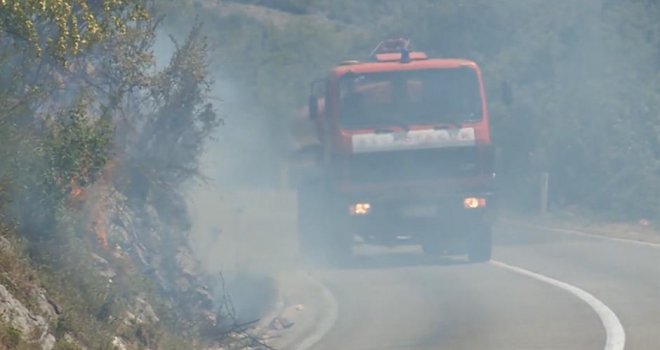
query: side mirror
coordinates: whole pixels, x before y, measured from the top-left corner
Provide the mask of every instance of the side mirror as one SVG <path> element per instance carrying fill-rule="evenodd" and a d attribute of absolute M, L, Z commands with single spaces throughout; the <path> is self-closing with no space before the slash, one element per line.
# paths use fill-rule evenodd
<path fill-rule="evenodd" d="M 502 101 L 506 106 L 510 107 L 513 103 L 513 92 L 510 85 L 507 81 L 502 81 L 501 86 L 501 97 Z"/>
<path fill-rule="evenodd" d="M 318 98 L 313 95 L 309 97 L 308 105 L 309 111 L 309 118 L 312 120 L 317 120 L 319 116 L 319 109 Z"/>

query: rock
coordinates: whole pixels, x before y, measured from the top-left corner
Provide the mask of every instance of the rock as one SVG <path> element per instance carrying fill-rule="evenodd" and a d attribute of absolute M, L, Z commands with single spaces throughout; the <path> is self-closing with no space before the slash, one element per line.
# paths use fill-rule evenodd
<path fill-rule="evenodd" d="M 278 316 L 273 319 L 269 325 L 270 330 L 279 330 L 286 329 L 291 327 L 295 324 L 294 323 L 283 317 Z"/>
<path fill-rule="evenodd" d="M 127 350 L 127 347 L 122 339 L 117 336 L 115 336 L 112 341 L 112 345 L 114 350 Z"/>
<path fill-rule="evenodd" d="M 185 247 L 179 247 L 176 257 L 176 261 L 181 271 L 185 274 L 191 276 L 198 276 L 199 274 L 198 267 L 199 269 L 198 263 L 194 257 L 191 251 Z"/>
<path fill-rule="evenodd" d="M 153 309 L 150 303 L 148 303 L 145 299 L 141 298 L 135 298 L 133 305 L 130 309 L 132 311 L 126 311 L 125 316 L 126 314 L 125 322 L 136 324 L 154 324 L 159 322 L 160 320 Z"/>
<path fill-rule="evenodd" d="M 99 275 L 104 277 L 109 280 L 115 277 L 117 274 L 110 266 L 108 261 L 102 257 L 94 253 L 90 253 L 91 258 L 94 262 L 94 266 L 98 271 Z"/>
<path fill-rule="evenodd" d="M 63 339 L 68 343 L 73 345 L 77 348 L 81 350 L 87 350 L 87 347 L 83 346 L 78 340 L 74 338 L 72 334 L 68 333 L 66 333 L 65 335 L 64 333 Z"/>
<path fill-rule="evenodd" d="M 47 298 L 45 289 L 37 288 L 33 290 L 32 289 L 31 293 L 36 305 L 41 313 L 49 320 L 56 318 L 60 312 L 60 310 L 54 302 Z"/>
<path fill-rule="evenodd" d="M 45 335 L 40 341 L 41 346 L 43 350 L 50 350 L 54 348 L 56 342 L 56 338 L 51 334 L 47 333 Z"/>
<path fill-rule="evenodd" d="M 12 249 L 12 246 L 10 241 L 4 237 L 0 236 L 0 251 L 7 251 Z"/>
<path fill-rule="evenodd" d="M 35 341 L 40 345 L 43 350 L 51 350 L 55 344 L 55 339 L 48 331 L 48 321 L 42 316 L 33 314 L 2 285 L 0 285 L 0 319 L 20 331 L 24 337 L 28 337 L 32 335 L 39 335 L 38 339 L 24 338 L 28 341 Z"/>
<path fill-rule="evenodd" d="M 101 267 L 105 267 L 109 265 L 109 263 L 107 260 L 100 256 L 94 253 L 90 253 L 91 259 L 95 261 L 94 262 L 95 266 Z"/>

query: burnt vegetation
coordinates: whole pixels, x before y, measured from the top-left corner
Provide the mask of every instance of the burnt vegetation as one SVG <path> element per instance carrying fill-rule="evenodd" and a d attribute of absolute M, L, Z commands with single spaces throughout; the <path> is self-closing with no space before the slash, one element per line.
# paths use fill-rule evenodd
<path fill-rule="evenodd" d="M 222 121 L 207 96 L 211 84 L 207 72 L 207 47 L 200 22 L 191 23 L 165 68 L 157 68 L 152 46 L 162 16 L 151 1 L 88 1 L 64 0 L 43 4 L 39 1 L 7 1 L 0 4 L 0 82 L 0 184 L 2 233 L 14 250 L 31 264 L 30 275 L 12 274 L 17 265 L 7 258 L 2 269 L 5 280 L 24 285 L 31 281 L 30 291 L 46 287 L 57 312 L 48 316 L 48 332 L 57 339 L 56 348 L 107 348 L 122 342 L 127 347 L 189 347 L 181 343 L 193 338 L 204 322 L 215 322 L 212 302 L 204 284 L 182 265 L 188 255 L 186 233 L 189 226 L 182 194 L 184 182 L 199 178 L 198 161 L 206 141 Z M 13 336 L 23 330 L 11 328 L 11 318 L 2 338 L 3 345 L 35 342 L 30 335 Z M 29 306 L 41 292 L 27 293 L 22 302 Z"/>

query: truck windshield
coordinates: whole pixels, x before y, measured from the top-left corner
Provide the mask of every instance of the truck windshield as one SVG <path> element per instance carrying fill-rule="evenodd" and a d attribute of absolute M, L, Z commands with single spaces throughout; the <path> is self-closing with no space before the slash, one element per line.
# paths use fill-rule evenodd
<path fill-rule="evenodd" d="M 469 67 L 445 69 L 433 69 L 362 74 L 349 73 L 340 78 L 339 87 L 340 108 L 339 113 L 341 127 L 349 129 L 372 128 L 417 124 L 428 124 L 461 123 L 480 120 L 482 116 L 482 105 L 476 72 Z"/>

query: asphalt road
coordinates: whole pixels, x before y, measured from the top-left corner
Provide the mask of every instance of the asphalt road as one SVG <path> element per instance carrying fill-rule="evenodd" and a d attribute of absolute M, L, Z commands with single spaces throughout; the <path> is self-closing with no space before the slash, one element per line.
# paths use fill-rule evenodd
<path fill-rule="evenodd" d="M 359 252 L 362 262 L 353 269 L 314 271 L 315 277 L 325 284 L 338 303 L 338 316 L 335 324 L 312 349 L 317 350 L 354 350 L 507 349 L 622 349 L 623 334 L 611 324 L 622 326 L 625 333 L 625 349 L 660 350 L 660 247 L 655 247 L 538 229 L 500 224 L 495 229 L 494 260 L 518 267 L 558 281 L 568 287 L 563 289 L 549 283 L 492 263 L 469 265 L 446 259 L 431 259 L 421 256 L 415 247 L 393 251 L 364 247 Z M 602 306 L 600 310 L 566 288 L 572 288 L 588 294 Z M 618 344 L 606 344 L 608 337 L 618 340 Z M 611 320 L 603 319 L 604 309 L 611 314 Z"/>

